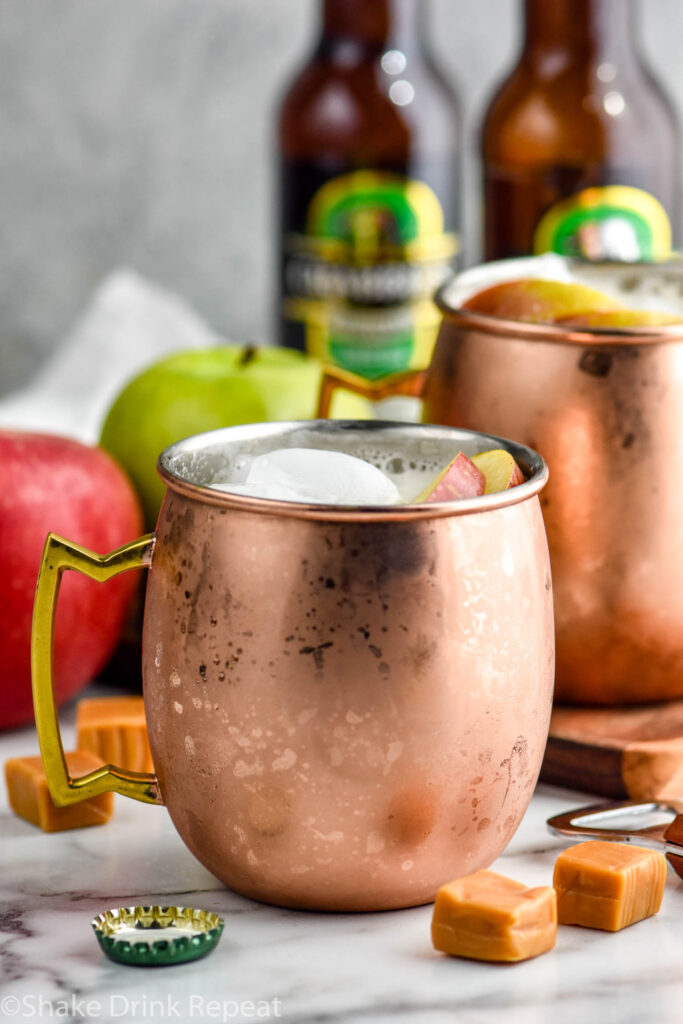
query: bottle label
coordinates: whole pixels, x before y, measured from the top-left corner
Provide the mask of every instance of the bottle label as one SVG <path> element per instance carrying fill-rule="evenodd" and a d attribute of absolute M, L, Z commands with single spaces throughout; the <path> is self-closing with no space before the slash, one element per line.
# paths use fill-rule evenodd
<path fill-rule="evenodd" d="M 552 251 L 567 256 L 590 260 L 611 260 L 620 261 L 657 260 L 670 257 L 672 249 L 672 228 L 667 212 L 658 200 L 646 191 L 628 186 L 607 186 L 589 188 L 555 204 L 548 209 L 539 223 L 534 236 L 534 253 Z"/>
<path fill-rule="evenodd" d="M 315 191 L 306 209 L 304 232 L 285 234 L 283 274 L 284 316 L 303 325 L 308 353 L 371 379 L 414 366 L 428 365 L 441 318 L 431 296 L 452 269 L 458 249 L 458 236 L 445 230 L 443 209 L 436 194 L 426 183 L 388 172 L 361 170 L 330 179 Z"/>

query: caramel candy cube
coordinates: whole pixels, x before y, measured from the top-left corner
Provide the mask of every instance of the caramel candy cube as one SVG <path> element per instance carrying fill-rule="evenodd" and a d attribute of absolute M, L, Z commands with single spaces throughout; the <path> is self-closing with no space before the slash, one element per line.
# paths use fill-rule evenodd
<path fill-rule="evenodd" d="M 10 806 L 17 815 L 48 832 L 52 832 L 107 823 L 113 810 L 113 793 L 108 792 L 76 804 L 58 808 L 52 802 L 42 761 L 39 756 L 11 758 L 5 764 L 5 774 Z M 65 754 L 69 775 L 73 777 L 84 775 L 101 765 L 100 759 L 88 752 L 76 750 Z"/>
<path fill-rule="evenodd" d="M 111 764 L 133 771 L 152 772 L 153 767 L 146 724 L 143 698 L 138 696 L 84 699 L 78 702 L 76 712 L 76 744 L 79 750 L 87 750 L 99 757 L 100 763 Z"/>
<path fill-rule="evenodd" d="M 530 889 L 518 882 L 488 870 L 482 870 L 443 886 L 437 893 L 432 922 L 432 941 L 435 948 L 450 955 L 480 960 L 514 962 L 532 958 L 553 948 L 557 932 L 556 898 L 554 890 L 548 886 Z"/>
<path fill-rule="evenodd" d="M 558 857 L 555 865 L 553 882 L 557 895 L 559 923 L 612 931 L 616 931 L 657 913 L 661 905 L 666 880 L 667 864 L 663 854 L 643 847 L 613 842 L 587 841 L 566 850 Z"/>

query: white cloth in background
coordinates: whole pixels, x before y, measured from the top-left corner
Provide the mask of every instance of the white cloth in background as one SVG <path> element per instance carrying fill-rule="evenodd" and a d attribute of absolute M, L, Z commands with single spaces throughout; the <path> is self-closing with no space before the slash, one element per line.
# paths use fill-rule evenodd
<path fill-rule="evenodd" d="M 221 340 L 203 320 L 178 297 L 126 269 L 115 272 L 105 279 L 75 325 L 46 362 L 29 386 L 0 398 L 0 427 L 63 434 L 91 444 L 97 442 L 102 421 L 112 402 L 127 380 L 149 364 L 172 352 L 219 344 Z"/>

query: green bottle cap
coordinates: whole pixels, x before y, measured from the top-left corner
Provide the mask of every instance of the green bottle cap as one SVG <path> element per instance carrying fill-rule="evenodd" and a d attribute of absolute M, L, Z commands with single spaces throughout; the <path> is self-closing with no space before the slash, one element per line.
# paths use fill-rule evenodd
<path fill-rule="evenodd" d="M 208 954 L 218 943 L 224 927 L 224 920 L 215 913 L 195 908 L 153 905 L 115 908 L 99 914 L 90 922 L 102 950 L 109 958 L 120 963 L 138 966 L 166 966 L 195 960 Z"/>

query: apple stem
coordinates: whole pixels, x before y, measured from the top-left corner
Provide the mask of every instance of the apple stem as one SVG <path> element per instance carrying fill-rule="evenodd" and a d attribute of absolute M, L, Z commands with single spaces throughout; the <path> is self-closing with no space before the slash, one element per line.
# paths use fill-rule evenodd
<path fill-rule="evenodd" d="M 246 367 L 256 357 L 258 350 L 257 346 L 249 343 L 245 347 L 238 363 L 239 367 Z"/>

